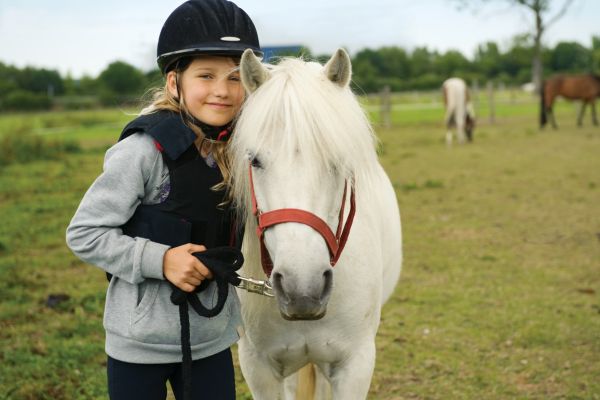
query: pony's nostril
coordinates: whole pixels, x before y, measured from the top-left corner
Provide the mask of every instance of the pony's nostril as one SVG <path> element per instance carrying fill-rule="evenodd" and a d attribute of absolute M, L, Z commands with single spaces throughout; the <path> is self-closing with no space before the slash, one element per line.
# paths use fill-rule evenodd
<path fill-rule="evenodd" d="M 283 287 L 283 276 L 280 272 L 276 272 L 272 274 L 271 278 L 272 286 L 276 293 L 280 294 L 282 298 L 285 302 L 289 302 L 289 298 L 285 291 Z"/>
<path fill-rule="evenodd" d="M 275 272 L 272 276 L 272 283 L 274 287 L 278 287 L 280 290 L 282 287 L 282 285 L 283 277 L 281 273 Z"/>
<path fill-rule="evenodd" d="M 331 291 L 333 280 L 333 274 L 331 269 L 327 269 L 323 274 L 324 281 L 323 290 L 321 294 L 321 300 L 322 300 L 328 297 Z"/>

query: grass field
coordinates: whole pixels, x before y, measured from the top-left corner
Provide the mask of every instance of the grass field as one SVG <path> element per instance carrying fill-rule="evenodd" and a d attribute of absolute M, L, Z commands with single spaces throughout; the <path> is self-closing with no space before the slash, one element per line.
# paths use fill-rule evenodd
<path fill-rule="evenodd" d="M 537 129 L 537 101 L 529 96 L 507 94 L 498 97 L 495 124 L 489 124 L 483 95 L 478 105 L 479 123 L 473 144 L 446 148 L 438 93 L 414 93 L 396 96 L 391 129 L 377 128 L 381 143 L 381 159 L 395 187 L 403 219 L 405 261 L 401 280 L 392 300 L 385 306 L 377 342 L 378 359 L 369 399 L 600 399 L 600 152 L 600 127 L 575 127 L 575 106 L 562 102 L 557 108 L 558 131 Z M 56 159 L 0 166 L 0 399 L 106 399 L 104 337 L 101 318 L 106 282 L 102 272 L 77 260 L 64 245 L 64 231 L 85 190 L 101 169 L 104 149 L 116 140 L 121 126 L 131 117 L 118 110 L 0 116 L 0 138 L 12 132 L 81 142 L 81 150 Z M 378 123 L 377 98 L 364 100 L 374 122 Z M 52 308 L 46 305 L 49 296 L 61 294 L 69 297 Z M 238 372 L 238 398 L 251 399 Z"/>

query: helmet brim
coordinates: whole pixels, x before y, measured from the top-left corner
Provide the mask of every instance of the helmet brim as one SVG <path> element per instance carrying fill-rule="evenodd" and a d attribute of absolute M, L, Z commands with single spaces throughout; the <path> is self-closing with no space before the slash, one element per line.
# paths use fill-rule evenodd
<path fill-rule="evenodd" d="M 168 72 L 173 63 L 179 59 L 185 57 L 205 55 L 241 57 L 241 56 L 246 49 L 251 49 L 257 57 L 262 58 L 264 53 L 261 49 L 241 45 L 237 46 L 234 44 L 226 46 L 220 45 L 208 46 L 204 45 L 200 47 L 193 47 L 168 53 L 162 54 L 156 59 L 160 70 L 164 73 Z"/>

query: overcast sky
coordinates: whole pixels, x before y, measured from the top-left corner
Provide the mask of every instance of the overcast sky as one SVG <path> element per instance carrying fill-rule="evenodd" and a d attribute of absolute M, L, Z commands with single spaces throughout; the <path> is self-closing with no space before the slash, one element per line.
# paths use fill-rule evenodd
<path fill-rule="evenodd" d="M 477 10 L 469 9 L 459 10 L 455 0 L 237 0 L 236 3 L 250 15 L 258 29 L 261 45 L 305 45 L 315 54 L 330 53 L 341 45 L 354 54 L 362 48 L 377 48 L 383 46 L 400 46 L 409 50 L 417 46 L 426 46 L 430 49 L 441 51 L 456 49 L 471 58 L 478 44 L 492 40 L 506 47 L 514 35 L 526 32 L 533 24 L 532 16 L 522 8 L 507 6 L 508 2 L 499 0 Z M 151 70 L 155 64 L 156 41 L 164 20 L 183 1 L 173 0 L 0 0 L 0 62 L 23 67 L 27 65 L 56 69 L 63 75 L 69 73 L 75 78 L 86 74 L 94 77 L 112 61 L 122 60 L 144 70 Z M 550 28 L 545 38 L 546 44 L 553 45 L 560 41 L 575 41 L 590 47 L 592 35 L 600 35 L 600 0 L 575 0 L 565 16 Z M 562 4 L 564 0 L 554 0 L 555 8 Z M 472 0 L 470 4 L 482 4 Z"/>

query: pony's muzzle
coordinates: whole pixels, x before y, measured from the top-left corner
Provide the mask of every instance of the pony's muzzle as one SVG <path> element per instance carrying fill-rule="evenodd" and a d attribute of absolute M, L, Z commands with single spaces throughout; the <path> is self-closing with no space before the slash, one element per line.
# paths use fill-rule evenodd
<path fill-rule="evenodd" d="M 333 284 L 333 275 L 332 268 L 328 266 L 321 276 L 315 276 L 306 284 L 302 284 L 294 273 L 287 274 L 284 272 L 274 272 L 271 278 L 276 299 L 277 299 L 282 317 L 288 320 L 316 320 L 322 318 L 326 313 L 327 307 Z"/>

